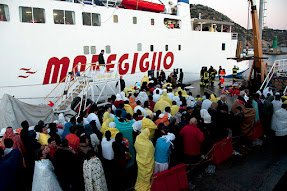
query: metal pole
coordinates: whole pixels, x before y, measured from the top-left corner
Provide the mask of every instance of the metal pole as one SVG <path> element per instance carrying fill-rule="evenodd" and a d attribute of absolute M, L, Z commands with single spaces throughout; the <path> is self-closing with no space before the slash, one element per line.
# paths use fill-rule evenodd
<path fill-rule="evenodd" d="M 259 23 L 260 37 L 262 40 L 262 34 L 263 24 L 264 10 L 264 0 L 260 0 L 259 16 Z"/>

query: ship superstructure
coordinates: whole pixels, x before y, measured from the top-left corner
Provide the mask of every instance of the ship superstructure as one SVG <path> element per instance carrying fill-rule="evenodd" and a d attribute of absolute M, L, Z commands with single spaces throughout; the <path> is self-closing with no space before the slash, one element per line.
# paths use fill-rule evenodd
<path fill-rule="evenodd" d="M 199 19 L 191 19 L 188 0 L 179 0 L 177 4 L 177 15 L 167 14 L 170 7 L 165 6 L 164 11 L 159 13 L 148 10 L 140 10 L 136 7 L 126 7 L 120 6 L 116 3 L 111 7 L 108 2 L 103 6 L 92 3 L 87 4 L 52 0 L 0 0 L 0 36 L 1 44 L 0 49 L 2 72 L 0 78 L 0 98 L 6 93 L 30 103 L 43 103 L 44 99 L 63 78 L 74 68 L 74 72 L 86 70 L 88 63 L 92 63 L 96 71 L 98 67 L 98 56 L 101 50 L 105 50 L 104 58 L 110 70 L 119 66 L 117 71 L 124 77 L 127 86 L 141 80 L 148 70 L 162 70 L 170 72 L 175 68 L 182 68 L 184 72 L 184 83 L 199 79 L 199 73 L 202 66 L 213 66 L 216 70 L 220 66 L 226 69 L 226 75 L 231 75 L 234 65 L 239 66 L 239 72 L 243 72 L 249 67 L 248 62 L 237 63 L 236 61 L 226 59 L 235 56 L 237 45 L 237 34 L 232 32 L 232 23 Z"/>

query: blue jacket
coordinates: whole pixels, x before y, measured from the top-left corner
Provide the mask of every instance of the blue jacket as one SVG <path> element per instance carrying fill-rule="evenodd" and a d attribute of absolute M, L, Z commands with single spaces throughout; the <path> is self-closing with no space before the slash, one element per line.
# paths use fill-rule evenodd
<path fill-rule="evenodd" d="M 159 138 L 156 143 L 155 152 L 155 161 L 159 163 L 168 163 L 169 155 L 171 154 L 170 147 L 170 143 L 168 142 L 166 142 L 166 140 L 162 138 Z"/>

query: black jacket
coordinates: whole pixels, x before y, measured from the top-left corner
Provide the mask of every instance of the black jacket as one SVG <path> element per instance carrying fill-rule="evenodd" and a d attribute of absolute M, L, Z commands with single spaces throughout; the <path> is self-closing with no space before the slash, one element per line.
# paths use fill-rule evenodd
<path fill-rule="evenodd" d="M 99 58 L 99 64 L 105 64 L 105 61 L 102 53 L 100 53 L 99 56 L 98 60 Z"/>

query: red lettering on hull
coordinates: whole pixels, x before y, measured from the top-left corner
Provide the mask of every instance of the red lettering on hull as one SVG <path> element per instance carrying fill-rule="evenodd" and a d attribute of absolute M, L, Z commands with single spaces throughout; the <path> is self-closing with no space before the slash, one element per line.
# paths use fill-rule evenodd
<path fill-rule="evenodd" d="M 63 57 L 61 60 L 55 57 L 51 57 L 48 62 L 44 79 L 43 84 L 57 83 L 64 79 L 68 72 L 70 61 L 68 57 Z M 154 52 L 150 66 L 149 53 L 144 53 L 140 58 L 139 64 L 139 68 L 140 72 L 145 72 L 149 70 L 160 70 L 162 57 L 162 52 L 158 52 L 157 67 L 156 62 L 157 52 Z M 118 71 L 120 75 L 126 75 L 130 69 L 129 54 L 123 54 L 118 61 Z M 73 67 L 75 74 L 78 70 L 82 72 L 86 70 L 86 66 L 87 60 L 86 56 L 80 55 L 74 58 Z M 167 70 L 171 68 L 174 62 L 174 54 L 171 52 L 167 52 L 163 60 L 163 67 Z M 107 63 L 106 67 L 107 71 L 109 71 L 116 66 L 113 64 L 117 59 L 117 54 L 111 54 L 107 59 Z M 134 74 L 136 71 L 137 64 L 139 53 L 134 53 L 133 58 L 130 74 Z M 93 55 L 91 61 L 92 65 L 91 70 L 99 70 L 98 55 Z M 52 78 L 50 83 L 50 79 L 52 70 L 53 68 Z M 60 77 L 58 80 L 59 73 L 60 71 Z"/>

